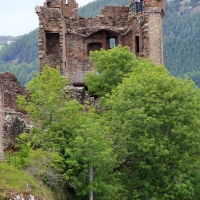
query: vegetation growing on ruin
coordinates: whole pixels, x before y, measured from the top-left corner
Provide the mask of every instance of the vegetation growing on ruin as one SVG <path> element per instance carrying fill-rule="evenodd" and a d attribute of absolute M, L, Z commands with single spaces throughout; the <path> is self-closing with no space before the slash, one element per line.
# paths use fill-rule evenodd
<path fill-rule="evenodd" d="M 99 87 L 95 88 L 97 95 L 99 91 L 101 95 L 100 105 L 102 110 L 96 110 L 87 106 L 80 105 L 76 100 L 69 100 L 64 92 L 68 88 L 66 80 L 60 76 L 58 69 L 47 68 L 28 84 L 31 94 L 26 103 L 27 98 L 22 96 L 17 99 L 22 108 L 28 111 L 37 122 L 35 127 L 29 135 L 25 134 L 20 137 L 19 143 L 22 152 L 28 148 L 37 155 L 37 151 L 42 152 L 40 157 L 44 158 L 55 154 L 51 165 L 43 170 L 38 176 L 43 183 L 53 189 L 63 189 L 71 194 L 73 199 L 89 199 L 89 191 L 94 191 L 94 198 L 103 199 L 153 199 L 157 200 L 164 199 L 198 199 L 200 186 L 199 182 L 200 176 L 199 172 L 200 166 L 200 126 L 199 122 L 200 112 L 200 89 L 191 81 L 170 76 L 168 71 L 162 66 L 155 66 L 150 60 L 138 59 L 133 56 L 128 62 L 124 59 L 122 65 L 129 66 L 122 79 L 112 79 L 117 76 L 116 67 L 121 61 L 120 56 L 122 52 L 127 52 L 127 48 L 116 47 L 107 51 L 96 51 L 92 56 L 101 57 L 102 62 L 91 57 L 96 64 L 98 73 L 93 76 L 88 75 L 86 79 L 88 89 L 91 85 L 93 90 L 92 82 L 101 83 L 104 77 L 112 87 L 102 93 Z M 112 62 L 105 65 L 104 61 L 109 56 L 113 57 Z M 57 184 L 53 181 L 49 182 L 45 174 L 52 174 L 51 180 L 57 180 Z M 108 69 L 112 77 L 103 72 Z M 40 161 L 34 162 L 36 166 L 40 165 Z M 28 160 L 34 159 L 28 156 Z M 107 88 L 106 83 L 102 86 Z"/>

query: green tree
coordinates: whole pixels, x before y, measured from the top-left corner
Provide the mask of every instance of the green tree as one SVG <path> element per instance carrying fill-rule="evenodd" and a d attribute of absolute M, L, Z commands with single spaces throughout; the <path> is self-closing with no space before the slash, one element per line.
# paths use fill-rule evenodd
<path fill-rule="evenodd" d="M 52 153 L 58 153 L 59 157 L 59 162 L 57 167 L 56 163 L 50 168 L 41 168 L 41 166 L 36 163 L 37 159 L 32 160 L 33 163 L 38 165 L 38 169 L 35 175 L 44 178 L 49 184 L 53 185 L 54 178 L 59 177 L 59 180 L 65 180 L 65 185 L 72 190 L 76 195 L 76 199 L 86 199 L 94 193 L 94 198 L 105 199 L 112 199 L 116 197 L 120 197 L 118 199 L 123 199 L 120 196 L 123 190 L 118 179 L 118 173 L 114 174 L 113 171 L 116 164 L 116 157 L 113 152 L 112 141 L 106 130 L 101 127 L 103 123 L 100 116 L 95 112 L 97 111 L 87 108 L 85 108 L 76 101 L 78 100 L 68 100 L 66 93 L 68 81 L 60 75 L 59 68 L 55 69 L 47 67 L 39 74 L 27 85 L 30 93 L 28 97 L 19 95 L 18 100 L 21 109 L 25 109 L 31 116 L 33 120 L 37 122 L 37 128 L 33 128 L 30 134 L 25 138 L 30 146 L 31 147 L 39 152 L 47 152 L 44 154 L 48 156 L 48 152 Z M 52 168 L 53 167 L 59 169 L 61 177 L 56 174 Z M 41 160 L 48 160 L 50 159 L 42 155 Z M 48 172 L 47 169 L 52 176 L 47 176 Z M 38 155 L 36 151 L 34 155 Z"/>
<path fill-rule="evenodd" d="M 42 126 L 45 127 L 46 125 L 50 125 L 53 121 L 55 121 L 59 120 L 59 116 L 60 110 L 63 107 L 68 104 L 66 100 L 67 100 L 67 96 L 65 91 L 64 90 L 68 85 L 68 80 L 62 76 L 60 74 L 59 68 L 55 69 L 46 66 L 42 72 L 37 74 L 36 77 L 31 80 L 28 84 L 29 96 L 18 96 L 18 100 L 17 101 L 20 107 L 20 109 L 25 110 L 29 113 L 32 118 L 32 120 L 37 122 L 37 121 L 41 122 Z"/>
<path fill-rule="evenodd" d="M 90 93 L 93 93 L 99 96 L 102 96 L 109 92 L 118 84 L 122 81 L 124 75 L 131 71 L 133 66 L 138 64 L 138 61 L 133 53 L 131 53 L 128 47 L 124 47 L 118 46 L 117 47 L 107 50 L 107 51 L 102 49 L 99 51 L 91 51 L 90 54 L 90 60 L 94 65 L 95 72 L 91 72 L 87 74 L 86 75 L 86 79 L 85 77 L 86 84 Z"/>
<path fill-rule="evenodd" d="M 107 131 L 105 127 L 103 129 L 102 124 L 104 123 L 100 117 L 91 110 L 84 118 L 84 122 L 76 131 L 73 138 L 70 139 L 69 147 L 65 149 L 65 154 L 68 158 L 66 162 L 68 166 L 68 170 L 66 174 L 68 179 L 73 187 L 75 187 L 77 191 L 77 195 L 82 199 L 94 199 L 103 199 L 111 200 L 114 199 L 125 199 L 124 195 L 125 191 L 122 186 L 120 182 L 118 173 L 114 172 L 114 170 L 117 164 L 116 161 L 116 156 L 113 151 L 113 145 L 112 140 Z M 78 174 L 74 169 L 79 170 Z"/>
<path fill-rule="evenodd" d="M 126 188 L 129 192 L 128 199 L 150 199 L 154 200 L 169 199 L 189 199 L 193 200 L 199 198 L 199 192 L 200 131 L 200 125 L 199 121 L 200 113 L 200 91 L 191 80 L 183 80 L 179 78 L 171 77 L 167 71 L 163 66 L 152 66 L 152 64 L 145 61 L 137 67 L 133 68 L 133 72 L 119 84 L 111 94 L 102 99 L 101 104 L 104 110 L 104 116 L 107 121 L 110 128 L 110 133 L 115 141 L 116 151 L 120 152 L 118 160 L 124 161 L 119 168 L 122 174 L 122 179 Z"/>

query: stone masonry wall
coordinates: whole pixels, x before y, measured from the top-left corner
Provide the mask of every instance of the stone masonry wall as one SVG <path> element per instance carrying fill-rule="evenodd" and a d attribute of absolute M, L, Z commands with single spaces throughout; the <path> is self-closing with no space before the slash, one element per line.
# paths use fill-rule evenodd
<path fill-rule="evenodd" d="M 8 150 L 12 150 L 15 149 L 16 138 L 22 133 L 29 133 L 32 127 L 32 125 L 30 125 L 30 117 L 31 116 L 22 114 L 23 113 L 16 112 L 12 109 L 5 109 L 5 114 L 3 126 L 3 149 L 4 151 Z"/>
<path fill-rule="evenodd" d="M 151 12 L 149 15 L 149 29 L 150 47 L 150 56 L 153 60 L 154 63 L 160 65 L 158 64 L 163 64 L 163 53 L 162 36 L 162 29 L 158 28 L 161 27 L 162 27 L 162 21 L 160 17 L 160 12 L 155 10 L 153 14 Z"/>
<path fill-rule="evenodd" d="M 28 94 L 28 92 L 25 87 L 21 86 L 17 79 L 14 75 L 9 72 L 5 72 L 0 74 L 0 160 L 4 160 L 4 149 L 10 146 L 10 144 L 13 144 L 16 136 L 23 132 L 27 132 L 28 128 L 27 124 L 30 123 L 30 119 L 26 112 L 20 111 L 16 103 L 17 95 L 23 95 Z"/>
<path fill-rule="evenodd" d="M 5 72 L 0 74 L 0 86 L 2 87 L 3 97 L 3 106 L 6 107 L 14 109 L 15 111 L 19 111 L 19 109 L 16 102 L 17 96 L 18 95 L 24 95 L 28 93 L 28 92 L 25 87 L 21 86 L 15 75 L 9 72 Z"/>
<path fill-rule="evenodd" d="M 77 101 L 81 104 L 85 106 L 92 106 L 98 109 L 98 110 L 100 109 L 99 104 L 99 99 L 95 97 L 90 96 L 83 86 L 82 87 L 78 87 L 70 86 L 69 90 L 67 91 L 67 95 L 68 94 L 70 99 L 77 99 Z"/>

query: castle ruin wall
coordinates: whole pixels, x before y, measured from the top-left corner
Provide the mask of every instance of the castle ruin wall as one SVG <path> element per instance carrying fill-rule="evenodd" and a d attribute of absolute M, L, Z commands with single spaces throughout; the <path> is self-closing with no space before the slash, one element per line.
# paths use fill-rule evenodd
<path fill-rule="evenodd" d="M 24 111 L 20 111 L 16 102 L 17 98 L 17 95 L 27 95 L 28 93 L 27 89 L 25 87 L 21 86 L 14 74 L 12 74 L 9 72 L 5 72 L 0 74 L 0 160 L 4 160 L 4 149 L 9 147 L 10 145 L 14 143 L 14 141 L 15 137 L 19 135 L 20 133 L 25 132 L 28 130 L 28 124 L 30 123 L 30 119 L 28 115 Z M 20 122 L 22 123 L 17 123 Z"/>

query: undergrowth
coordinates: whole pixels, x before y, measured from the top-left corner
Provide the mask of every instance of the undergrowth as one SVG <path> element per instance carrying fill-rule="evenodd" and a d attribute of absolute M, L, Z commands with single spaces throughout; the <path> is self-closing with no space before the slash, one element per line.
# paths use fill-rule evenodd
<path fill-rule="evenodd" d="M 9 197 L 8 194 L 10 191 L 25 194 L 30 194 L 35 195 L 40 198 L 38 199 L 42 199 L 44 198 L 49 200 L 54 199 L 50 196 L 52 196 L 51 191 L 45 187 L 42 183 L 38 182 L 32 177 L 27 175 L 25 171 L 23 170 L 18 168 L 11 163 L 10 164 L 5 161 L 1 161 L 0 164 L 0 199 L 5 199 Z"/>

